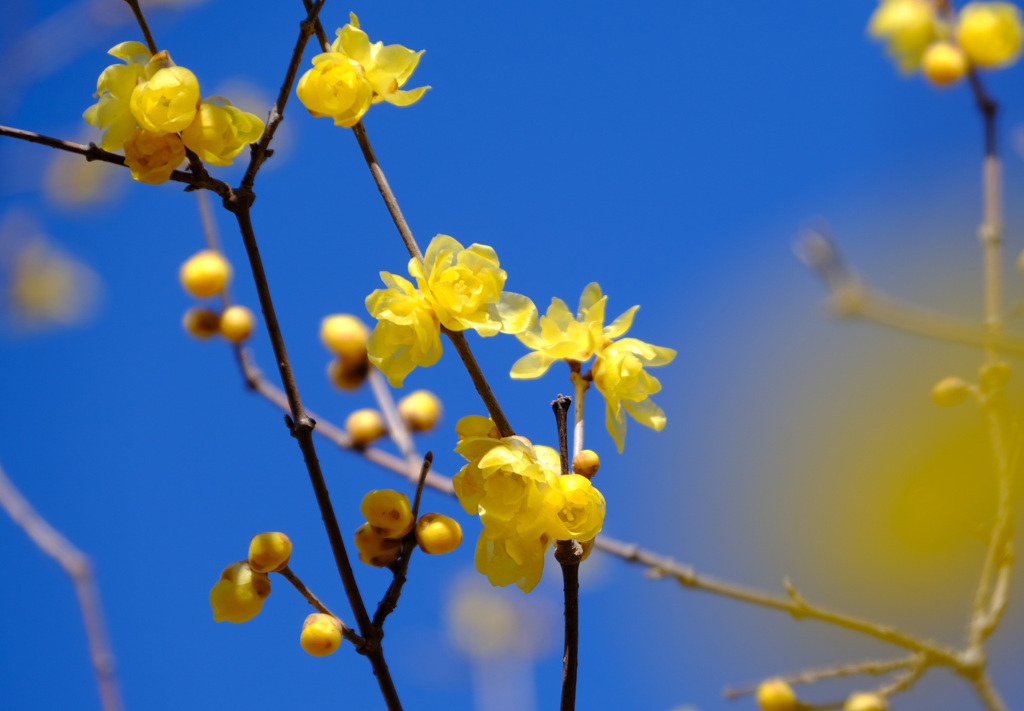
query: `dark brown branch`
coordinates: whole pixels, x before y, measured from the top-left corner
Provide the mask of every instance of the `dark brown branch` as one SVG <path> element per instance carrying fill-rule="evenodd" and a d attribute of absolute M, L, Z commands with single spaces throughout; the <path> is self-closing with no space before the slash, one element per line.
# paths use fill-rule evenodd
<path fill-rule="evenodd" d="M 285 77 L 281 85 L 277 99 L 270 112 L 264 132 L 259 141 L 251 150 L 250 162 L 241 183 L 242 189 L 251 190 L 254 184 L 257 172 L 264 162 L 273 153 L 267 149 L 284 116 L 284 110 L 292 90 L 305 48 L 312 33 L 325 0 L 318 0 L 308 9 L 308 15 L 300 24 L 300 30 Z"/>
<path fill-rule="evenodd" d="M 154 55 L 158 53 L 158 48 L 138 1 L 139 0 L 124 0 L 131 9 L 142 32 L 149 50 Z"/>
<path fill-rule="evenodd" d="M 362 650 L 365 645 L 365 640 L 344 624 L 340 618 L 329 610 L 308 588 L 289 567 L 285 566 L 282 570 L 274 571 L 289 581 L 304 598 L 319 612 L 337 619 L 342 628 L 342 636 L 353 644 L 358 650 Z"/>
<path fill-rule="evenodd" d="M 314 32 L 317 38 L 323 52 L 328 52 L 330 43 L 327 36 L 320 19 L 317 17 L 314 23 Z M 311 11 L 313 6 L 312 0 L 303 0 L 303 3 L 307 12 Z"/>
<path fill-rule="evenodd" d="M 488 410 L 490 417 L 503 437 L 514 436 L 514 432 L 488 383 L 467 342 L 464 333 L 460 331 L 452 331 L 442 326 L 442 330 L 456 349 L 473 382 L 474 386 Z"/>
<path fill-rule="evenodd" d="M 560 707 L 561 711 L 571 711 L 575 710 L 578 665 L 579 631 L 579 591 L 578 572 L 582 554 L 582 547 L 576 540 L 557 540 L 555 556 L 561 567 L 563 576 L 564 618 L 564 639 L 563 674 Z M 569 475 L 569 468 L 567 422 L 568 412 L 572 399 L 560 394 L 551 404 L 555 415 L 559 444 L 561 476 Z"/>

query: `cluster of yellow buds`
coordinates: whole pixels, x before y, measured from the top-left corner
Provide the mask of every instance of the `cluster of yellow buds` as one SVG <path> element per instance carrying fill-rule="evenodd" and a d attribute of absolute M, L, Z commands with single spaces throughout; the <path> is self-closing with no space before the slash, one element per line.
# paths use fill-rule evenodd
<path fill-rule="evenodd" d="M 868 34 L 886 43 L 889 52 L 903 71 L 908 73 L 919 69 L 935 85 L 947 85 L 958 81 L 972 67 L 1003 68 L 1013 64 L 1019 58 L 1022 40 L 1022 11 L 1011 2 L 969 2 L 954 16 L 943 18 L 933 0 L 881 0 L 868 25 Z"/>
<path fill-rule="evenodd" d="M 227 621 L 235 623 L 247 622 L 261 611 L 264 600 L 269 596 L 271 589 L 268 573 L 281 570 L 287 566 L 292 548 L 290 539 L 284 533 L 268 532 L 259 534 L 251 539 L 248 559 L 233 563 L 225 568 L 210 593 L 210 601 L 215 621 Z"/>
<path fill-rule="evenodd" d="M 417 543 L 424 552 L 431 554 L 442 554 L 454 551 L 462 542 L 462 531 L 458 523 L 449 517 L 434 513 L 424 514 L 415 522 L 408 498 L 405 494 L 392 490 L 372 490 L 363 498 L 360 511 L 367 520 L 355 533 L 355 543 L 361 562 L 376 567 L 384 567 L 398 560 L 402 552 L 404 538 L 414 531 Z"/>
<path fill-rule="evenodd" d="M 774 678 L 766 680 L 759 685 L 756 691 L 756 700 L 762 711 L 795 711 L 803 707 L 789 683 L 782 679 Z M 849 696 L 843 706 L 843 711 L 887 711 L 888 705 L 886 698 L 880 694 L 867 692 L 856 692 Z"/>
<path fill-rule="evenodd" d="M 301 77 L 297 86 L 298 98 L 312 115 L 318 117 L 331 117 L 338 126 L 351 127 L 358 123 L 371 104 L 385 101 L 397 106 L 408 106 L 418 101 L 429 87 L 425 86 L 410 90 L 401 89 L 417 66 L 423 51 L 416 52 L 399 45 L 384 46 L 382 42 L 370 43 L 367 35 L 360 27 L 356 14 L 350 13 L 350 24 L 337 30 L 337 38 L 330 47 L 330 51 L 318 55 L 312 59 L 314 67 Z"/>
<path fill-rule="evenodd" d="M 231 305 L 220 312 L 205 306 L 191 307 L 182 318 L 185 331 L 197 338 L 206 339 L 218 333 L 231 343 L 240 344 L 249 338 L 255 326 L 255 317 L 251 310 L 241 305 Z M 221 293 L 229 283 L 232 273 L 231 266 L 220 252 L 208 249 L 197 253 L 184 262 L 179 271 L 180 282 L 187 293 L 196 298 L 207 298 Z"/>
<path fill-rule="evenodd" d="M 366 380 L 370 365 L 367 355 L 366 345 L 370 330 L 357 316 L 349 314 L 334 314 L 326 317 L 321 321 L 320 338 L 323 344 L 334 357 L 327 370 L 329 380 L 338 387 L 344 390 L 355 390 Z"/>
<path fill-rule="evenodd" d="M 619 452 L 623 451 L 627 422 L 624 414 L 630 414 L 636 421 L 657 431 L 664 428 L 666 419 L 663 411 L 648 398 L 661 390 L 660 382 L 646 372 L 645 368 L 667 364 L 674 359 L 677 351 L 652 345 L 633 338 L 619 338 L 629 329 L 638 306 L 632 307 L 606 326 L 604 326 L 606 299 L 597 283 L 590 283 L 583 290 L 575 318 L 562 299 L 554 298 L 546 313 L 530 329 L 516 335 L 520 341 L 534 351 L 514 363 L 510 374 L 513 379 L 540 378 L 557 360 L 565 360 L 577 366 L 595 357 L 592 373 L 593 383 L 606 399 L 606 425 L 617 445 Z"/>
<path fill-rule="evenodd" d="M 484 527 L 476 548 L 475 563 L 478 570 L 487 576 L 492 584 L 503 586 L 514 583 L 524 592 L 532 590 L 541 579 L 545 553 L 552 540 L 577 540 L 584 543 L 593 539 L 602 528 L 605 512 L 605 499 L 584 475 L 576 474 L 561 475 L 559 452 L 544 446 L 535 446 L 521 436 L 502 437 L 491 420 L 480 415 L 461 418 L 456 427 L 460 439 L 456 451 L 469 461 L 452 480 L 456 494 L 467 513 L 479 515 Z"/>
<path fill-rule="evenodd" d="M 137 181 L 153 184 L 165 183 L 185 158 L 187 147 L 211 165 L 226 166 L 249 144 L 258 141 L 264 130 L 264 123 L 255 115 L 242 111 L 220 96 L 201 97 L 198 80 L 190 70 L 174 64 L 166 50 L 153 54 L 142 43 L 131 41 L 117 45 L 107 52 L 125 63 L 108 66 L 99 76 L 95 95 L 99 101 L 84 112 L 83 117 L 88 123 L 105 131 L 100 147 L 106 150 L 124 150 L 126 164 Z"/>
<path fill-rule="evenodd" d="M 411 258 L 407 269 L 417 284 L 395 274 L 381 272 L 381 278 L 388 288 L 375 290 L 366 299 L 366 308 L 378 321 L 367 343 L 368 359 L 386 375 L 392 386 L 400 387 L 408 374 L 418 366 L 432 366 L 441 356 L 440 330 L 442 325 L 452 331 L 475 330 L 482 336 L 493 336 L 500 332 L 518 334 L 529 328 L 536 319 L 536 309 L 531 300 L 521 295 L 503 291 L 507 275 L 500 267 L 496 252 L 490 246 L 474 244 L 467 248 L 450 236 L 438 234 L 431 242 L 422 260 Z"/>

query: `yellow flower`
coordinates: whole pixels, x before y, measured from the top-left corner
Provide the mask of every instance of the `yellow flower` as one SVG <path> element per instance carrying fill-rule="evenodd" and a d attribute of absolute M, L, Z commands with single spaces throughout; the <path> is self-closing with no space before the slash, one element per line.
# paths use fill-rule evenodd
<path fill-rule="evenodd" d="M 485 527 L 478 540 L 475 556 L 475 565 L 478 571 L 487 576 L 492 585 L 505 586 L 514 583 L 525 593 L 530 592 L 542 578 L 545 554 L 551 540 L 544 536 L 530 540 L 517 537 L 490 537 Z"/>
<path fill-rule="evenodd" d="M 931 43 L 943 31 L 933 3 L 928 0 L 881 0 L 881 3 L 870 18 L 868 32 L 872 37 L 886 43 L 888 51 L 903 72 L 912 72 L 918 67 L 922 55 Z"/>
<path fill-rule="evenodd" d="M 131 171 L 132 178 L 137 181 L 152 184 L 160 184 L 168 181 L 172 173 L 185 159 L 185 148 L 180 136 L 174 133 L 155 134 L 137 127 L 128 135 L 124 142 L 125 163 Z"/>
<path fill-rule="evenodd" d="M 270 582 L 266 574 L 252 571 L 247 561 L 239 561 L 225 568 L 210 594 L 210 601 L 216 622 L 227 621 L 235 623 L 243 623 L 255 617 L 262 608 L 263 602 L 270 593 Z"/>
<path fill-rule="evenodd" d="M 414 258 L 409 261 L 409 274 L 416 278 L 420 291 L 427 299 L 442 324 L 455 332 L 473 327 L 481 336 L 492 336 L 501 331 L 508 333 L 519 333 L 531 326 L 536 317 L 536 309 L 531 300 L 521 295 L 503 291 L 507 273 L 500 268 L 496 252 L 490 246 L 474 244 L 467 248 L 450 236 L 439 234 L 431 242 L 421 262 Z"/>
<path fill-rule="evenodd" d="M 657 431 L 663 430 L 666 420 L 663 411 L 649 400 L 649 396 L 661 390 L 660 382 L 646 372 L 644 368 L 667 364 L 674 359 L 677 351 L 651 345 L 637 339 L 625 338 L 611 344 L 598 353 L 593 369 L 593 382 L 606 400 L 606 425 L 617 445 L 619 452 L 623 450 L 626 431 L 626 422 L 622 408 L 640 423 Z"/>
<path fill-rule="evenodd" d="M 984 67 L 1005 67 L 1015 62 L 1019 56 L 1022 42 L 1022 12 L 1014 3 L 1004 2 L 970 2 L 961 9 L 958 20 L 956 36 L 958 42 L 973 64 Z"/>
<path fill-rule="evenodd" d="M 314 67 L 302 76 L 297 86 L 297 96 L 310 113 L 316 117 L 332 117 L 336 125 L 348 128 L 359 122 L 371 103 L 373 91 L 360 68 L 342 53 L 329 52 L 313 57 Z"/>
<path fill-rule="evenodd" d="M 259 140 L 265 128 L 263 121 L 253 114 L 242 111 L 232 105 L 225 97 L 211 96 L 201 102 L 196 119 L 182 131 L 181 136 L 185 146 L 197 154 L 199 158 L 213 165 L 222 166 L 231 165 L 233 160 L 246 146 Z"/>
<path fill-rule="evenodd" d="M 135 85 L 130 98 L 130 109 L 142 129 L 154 134 L 177 133 L 188 127 L 196 117 L 200 101 L 200 90 L 197 78 L 189 69 L 174 65 L 166 51 L 162 51 L 152 57 L 146 67 L 147 80 Z"/>
<path fill-rule="evenodd" d="M 416 367 L 433 365 L 441 356 L 440 328 L 436 315 L 422 294 L 407 280 L 397 275 L 381 271 L 380 276 L 388 288 L 375 290 L 366 298 L 366 308 L 378 321 L 366 344 L 369 360 L 384 373 L 393 387 L 401 387 L 405 377 Z"/>
<path fill-rule="evenodd" d="M 603 496 L 584 475 L 570 474 L 556 478 L 557 483 L 544 495 L 543 504 L 546 517 L 546 529 L 549 535 L 558 540 L 576 539 L 580 541 L 592 540 L 602 528 L 605 514 L 605 501 Z"/>
<path fill-rule="evenodd" d="M 541 377 L 557 359 L 584 363 L 609 340 L 621 336 L 629 329 L 638 306 L 633 307 L 604 327 L 604 319 L 607 297 L 602 295 L 600 287 L 597 283 L 590 283 L 583 290 L 575 319 L 562 299 L 554 298 L 546 313 L 530 330 L 517 334 L 517 338 L 534 351 L 518 360 L 513 366 L 510 374 L 513 379 L 524 379 Z"/>
<path fill-rule="evenodd" d="M 110 49 L 107 53 L 122 60 L 126 63 L 107 66 L 97 79 L 97 90 L 94 96 L 98 97 L 98 102 L 87 109 L 83 115 L 84 121 L 106 132 L 99 146 L 105 150 L 111 151 L 121 149 L 128 134 L 137 127 L 137 122 L 130 109 L 130 100 L 134 87 L 146 78 L 146 65 L 151 56 L 146 46 L 138 42 L 123 42 Z"/>
<path fill-rule="evenodd" d="M 384 46 L 382 42 L 370 43 L 367 34 L 360 29 L 356 14 L 350 13 L 350 24 L 337 30 L 337 38 L 331 45 L 331 52 L 342 54 L 361 66 L 365 78 L 373 90 L 372 103 L 385 101 L 398 106 L 407 106 L 419 100 L 430 86 L 426 86 L 407 91 L 401 89 L 415 69 L 424 51 L 415 52 L 400 45 Z"/>

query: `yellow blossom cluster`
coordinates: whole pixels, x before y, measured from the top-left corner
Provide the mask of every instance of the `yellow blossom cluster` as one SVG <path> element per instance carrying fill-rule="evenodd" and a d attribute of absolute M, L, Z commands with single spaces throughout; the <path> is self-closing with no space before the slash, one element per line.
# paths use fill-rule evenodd
<path fill-rule="evenodd" d="M 594 384 L 604 397 L 606 404 L 606 425 L 621 452 L 624 446 L 627 413 L 640 423 L 657 431 L 664 428 L 666 419 L 662 410 L 650 400 L 649 396 L 660 391 L 661 386 L 658 380 L 646 372 L 646 368 L 668 364 L 677 354 L 671 349 L 655 346 L 633 338 L 619 338 L 630 328 L 638 306 L 632 307 L 606 326 L 604 322 L 607 297 L 603 295 L 598 283 L 590 283 L 583 290 L 575 317 L 562 300 L 554 298 L 546 313 L 529 329 L 516 336 L 533 351 L 513 364 L 511 378 L 521 379 L 541 377 L 555 361 L 562 360 L 579 365 L 595 357 L 591 375 Z"/>
<path fill-rule="evenodd" d="M 153 184 L 165 183 L 186 157 L 186 147 L 201 159 L 219 167 L 229 165 L 245 146 L 258 140 L 264 131 L 264 123 L 255 115 L 239 110 L 223 97 L 212 96 L 201 99 L 198 80 L 190 70 L 175 65 L 166 50 L 153 55 L 142 43 L 131 41 L 117 44 L 108 53 L 125 63 L 108 66 L 99 76 L 95 95 L 99 101 L 84 112 L 83 119 L 105 132 L 100 145 L 105 150 L 124 150 L 126 164 L 137 181 Z"/>
<path fill-rule="evenodd" d="M 518 334 L 528 329 L 536 319 L 536 308 L 526 296 L 503 291 L 507 273 L 501 269 L 495 252 L 490 246 L 473 244 L 466 248 L 452 237 L 439 234 L 431 242 L 422 260 L 411 258 L 407 269 L 417 284 L 395 274 L 381 271 L 380 276 L 387 288 L 373 291 L 366 299 L 366 308 L 378 321 L 366 345 L 370 361 L 384 373 L 393 386 L 400 387 L 406 377 L 416 366 L 432 366 L 441 356 L 440 330 L 442 325 L 453 332 L 472 328 L 482 336 L 492 336 L 500 332 Z"/>
<path fill-rule="evenodd" d="M 269 596 L 271 589 L 268 573 L 282 570 L 287 566 L 292 550 L 291 540 L 284 533 L 268 532 L 255 535 L 250 543 L 248 558 L 231 564 L 224 569 L 219 579 L 210 592 L 210 602 L 216 622 L 227 621 L 235 623 L 246 623 L 261 611 L 264 600 Z"/>
<path fill-rule="evenodd" d="M 407 495 L 391 490 L 372 490 L 364 497 L 360 509 L 367 521 L 357 529 L 354 540 L 361 562 L 376 567 L 384 567 L 396 562 L 402 554 L 404 538 L 414 531 L 416 542 L 425 553 L 442 554 L 454 551 L 462 542 L 462 531 L 458 523 L 449 517 L 434 513 L 424 514 L 416 522 Z"/>
<path fill-rule="evenodd" d="M 358 18 L 352 12 L 349 24 L 337 30 L 337 37 L 328 51 L 313 58 L 313 67 L 300 78 L 297 87 L 298 98 L 312 115 L 318 117 L 331 117 L 338 126 L 351 127 L 358 123 L 371 104 L 385 101 L 397 106 L 407 106 L 418 101 L 429 87 L 425 86 L 410 90 L 401 89 L 417 66 L 423 51 L 416 52 L 399 45 L 384 46 L 382 42 L 370 43 L 368 36 L 359 26 Z"/>
<path fill-rule="evenodd" d="M 605 512 L 605 499 L 586 477 L 576 474 L 562 476 L 558 452 L 548 447 L 532 445 L 526 438 L 515 436 L 502 438 L 492 420 L 480 415 L 461 418 L 456 427 L 460 441 L 455 450 L 469 462 L 452 478 L 456 494 L 467 513 L 479 515 L 484 527 L 477 544 L 475 562 L 477 569 L 495 585 L 503 586 L 514 583 L 524 592 L 532 590 L 542 577 L 545 553 L 552 541 L 574 539 L 584 542 L 593 539 L 602 528 Z"/>
<path fill-rule="evenodd" d="M 969 2 L 956 15 L 942 16 L 933 0 L 882 0 L 869 21 L 868 31 L 871 36 L 886 43 L 887 49 L 903 72 L 909 73 L 919 69 L 935 85 L 946 85 L 957 81 L 973 67 L 990 68 L 1004 68 L 1014 63 L 1019 58 L 1022 40 L 1022 12 L 1012 2 Z"/>
<path fill-rule="evenodd" d="M 186 332 L 200 340 L 219 334 L 232 344 L 241 344 L 249 338 L 255 326 L 255 315 L 247 307 L 235 304 L 218 311 L 205 306 L 196 306 L 186 311 L 182 323 Z M 198 298 L 212 297 L 221 294 L 229 283 L 232 273 L 231 265 L 219 251 L 208 249 L 195 254 L 183 263 L 179 271 L 179 278 L 183 288 L 189 295 Z"/>

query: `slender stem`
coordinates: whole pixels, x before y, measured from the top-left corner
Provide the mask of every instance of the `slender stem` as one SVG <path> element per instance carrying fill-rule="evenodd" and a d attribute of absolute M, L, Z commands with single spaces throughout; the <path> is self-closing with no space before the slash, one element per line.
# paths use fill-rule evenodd
<path fill-rule="evenodd" d="M 858 675 L 880 675 L 912 666 L 920 662 L 921 656 L 916 654 L 901 659 L 886 661 L 871 661 L 803 671 L 795 674 L 777 677 L 791 685 L 811 684 L 823 680 Z M 740 687 L 724 689 L 723 694 L 727 699 L 734 699 L 756 693 L 761 682 Z"/>
<path fill-rule="evenodd" d="M 414 485 L 419 480 L 422 460 L 416 450 L 410 433 L 405 423 L 399 415 L 389 385 L 381 372 L 375 366 L 370 366 L 368 377 L 371 389 L 383 416 L 390 437 L 408 463 L 407 476 Z"/>
<path fill-rule="evenodd" d="M 89 559 L 39 514 L 0 468 L 0 504 L 17 526 L 21 528 L 42 552 L 54 559 L 71 579 L 78 601 L 86 633 L 94 673 L 97 683 L 103 711 L 119 711 L 123 708 L 120 690 L 115 671 L 114 657 L 111 650 L 98 591 Z"/>
<path fill-rule="evenodd" d="M 582 554 L 582 546 L 576 540 L 558 540 L 556 544 L 555 556 L 561 567 L 563 576 L 564 614 L 564 641 L 563 674 L 560 711 L 573 711 L 575 707 L 578 665 L 579 631 L 579 591 L 578 572 Z M 559 444 L 561 475 L 566 477 L 569 473 L 567 413 L 573 399 L 560 394 L 551 404 L 555 415 Z"/>
<path fill-rule="evenodd" d="M 571 373 L 571 378 L 574 385 L 574 423 L 573 446 L 573 457 L 577 455 L 583 450 L 584 440 L 584 406 L 585 394 L 591 383 L 581 376 L 579 372 L 579 366 L 577 363 L 575 368 Z"/>
<path fill-rule="evenodd" d="M 264 132 L 260 140 L 251 150 L 250 162 L 241 183 L 242 188 L 251 190 L 254 184 L 257 172 L 264 162 L 272 153 L 268 147 L 284 117 L 284 110 L 291 92 L 302 58 L 303 53 L 318 21 L 318 17 L 325 0 L 318 0 L 307 8 L 308 15 L 300 24 L 300 31 L 283 81 L 276 101 L 270 111 Z"/>
<path fill-rule="evenodd" d="M 321 20 L 317 17 L 314 23 L 314 32 L 317 38 L 322 51 L 326 52 L 329 48 L 329 43 L 328 38 L 322 24 Z M 313 4 L 312 0 L 303 0 L 304 7 L 308 12 L 312 10 Z"/>
<path fill-rule="evenodd" d="M 306 600 L 319 612 L 337 619 L 342 628 L 342 636 L 353 644 L 358 649 L 362 649 L 366 644 L 365 640 L 348 627 L 340 618 L 329 610 L 308 588 L 288 566 L 280 570 L 275 571 L 291 583 Z"/>
<path fill-rule="evenodd" d="M 975 688 L 987 710 L 989 711 L 1009 711 L 1003 700 L 986 672 L 977 678 L 974 683 Z"/>
<path fill-rule="evenodd" d="M 290 414 L 286 421 L 301 450 L 343 585 L 361 635 L 369 643 L 372 639 L 373 627 L 360 594 L 318 460 L 312 435 L 315 424 L 303 408 L 274 307 L 250 217 L 250 202 L 242 202 L 237 196 L 224 204 L 236 217 L 247 253 L 265 321 L 277 362 Z M 388 709 L 401 709 L 400 702 L 379 644 L 368 644 L 366 650 Z"/>
<path fill-rule="evenodd" d="M 515 433 L 493 393 L 462 332 L 450 330 L 442 326 L 442 330 L 447 336 L 457 351 L 473 382 L 474 386 L 488 410 L 490 417 L 503 437 L 513 436 Z"/>
<path fill-rule="evenodd" d="M 154 55 L 158 53 L 158 49 L 154 38 L 149 28 L 142 10 L 139 4 L 138 0 L 125 0 L 131 9 L 142 32 L 149 50 Z"/>

